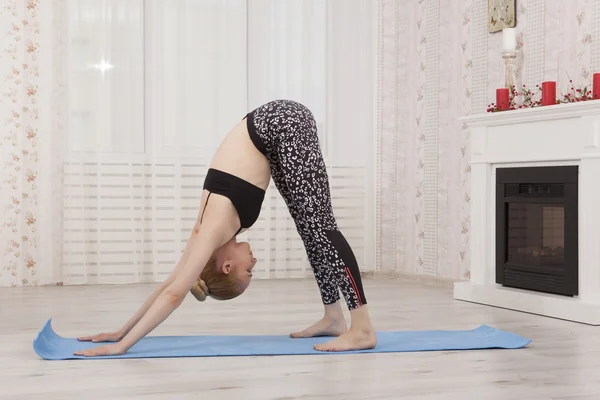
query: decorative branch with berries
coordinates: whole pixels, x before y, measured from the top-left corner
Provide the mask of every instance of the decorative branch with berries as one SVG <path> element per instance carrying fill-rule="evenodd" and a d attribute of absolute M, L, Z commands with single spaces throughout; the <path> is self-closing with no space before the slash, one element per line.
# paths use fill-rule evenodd
<path fill-rule="evenodd" d="M 537 84 L 535 90 L 540 92 L 540 98 L 536 100 L 536 93 L 530 89 L 525 85 L 522 86 L 521 90 L 517 91 L 516 87 L 517 86 L 513 85 L 509 87 L 509 106 L 507 110 L 515 110 L 525 108 L 529 108 L 541 105 L 541 90 Z M 488 104 L 487 112 L 496 112 L 500 111 L 495 103 Z M 517 101 L 518 97 L 522 99 L 519 105 Z"/>
<path fill-rule="evenodd" d="M 532 108 L 542 106 L 542 102 L 541 95 L 542 91 L 540 85 L 536 85 L 534 90 L 529 89 L 526 85 L 522 86 L 521 90 L 517 91 L 514 85 L 509 88 L 509 106 L 507 110 L 516 110 L 526 108 Z M 593 100 L 592 90 L 585 86 L 581 88 L 575 88 L 571 79 L 570 81 L 571 87 L 567 93 L 562 95 L 556 100 L 556 104 L 579 102 Z M 500 111 L 495 103 L 488 104 L 487 112 L 498 112 Z M 518 105 L 516 100 L 520 97 L 522 100 Z"/>
<path fill-rule="evenodd" d="M 573 80 L 570 80 L 570 90 L 561 97 L 563 98 L 558 100 L 558 103 L 569 103 L 585 101 L 593 99 L 592 94 L 592 90 L 589 90 L 587 86 L 580 88 L 576 89 L 573 84 Z"/>

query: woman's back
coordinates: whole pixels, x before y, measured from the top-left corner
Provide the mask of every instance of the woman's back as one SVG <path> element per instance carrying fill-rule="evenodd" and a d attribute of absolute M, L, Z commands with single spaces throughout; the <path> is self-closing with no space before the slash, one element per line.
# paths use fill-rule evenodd
<path fill-rule="evenodd" d="M 210 167 L 236 176 L 244 180 L 265 190 L 268 187 L 270 179 L 270 170 L 268 161 L 264 155 L 258 150 L 250 138 L 245 118 L 233 128 L 226 136 L 221 143 L 212 160 Z"/>

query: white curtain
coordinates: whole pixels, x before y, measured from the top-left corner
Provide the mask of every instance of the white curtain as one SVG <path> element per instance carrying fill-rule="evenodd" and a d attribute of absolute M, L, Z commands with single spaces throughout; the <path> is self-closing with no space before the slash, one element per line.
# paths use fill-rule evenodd
<path fill-rule="evenodd" d="M 257 0 L 248 2 L 248 92 L 249 108 L 254 108 L 273 99 L 284 98 L 300 101 L 311 109 L 317 121 L 321 138 L 325 137 L 325 129 L 327 93 L 327 21 L 328 13 L 326 0 L 296 1 L 292 0 Z"/>
<path fill-rule="evenodd" d="M 0 70 L 0 286 L 15 286 L 44 284 L 58 282 L 62 275 L 62 171 L 65 149 L 68 115 L 67 91 L 68 11 L 66 1 L 42 1 L 4 1 L 0 9 Z"/>
<path fill-rule="evenodd" d="M 208 163 L 221 139 L 250 109 L 275 98 L 289 98 L 303 102 L 315 112 L 330 173 L 336 216 L 364 269 L 375 267 L 368 264 L 369 174 L 369 147 L 373 139 L 372 114 L 371 1 L 363 0 L 182 0 L 177 2 L 166 0 L 55 0 L 51 7 L 61 5 L 67 27 L 57 36 L 62 39 L 65 62 L 51 70 L 63 72 L 69 88 L 61 98 L 45 98 L 48 104 L 58 99 L 68 116 L 52 136 L 65 144 L 65 150 L 46 148 L 48 170 L 60 171 L 45 186 L 54 196 L 45 214 L 50 220 L 40 238 L 46 237 L 55 257 L 49 262 L 43 253 L 34 254 L 38 276 L 43 270 L 47 280 L 32 280 L 26 257 L 15 268 L 17 279 L 0 270 L 0 285 L 14 285 L 47 283 L 88 284 L 151 282 L 163 280 L 172 270 L 183 249 L 197 215 L 203 181 Z M 255 270 L 258 278 L 305 277 L 311 275 L 302 243 L 275 187 L 268 190 L 259 222 L 239 239 L 250 240 L 260 261 Z M 9 244 L 17 236 L 3 227 L 2 243 Z M 54 64 L 51 56 L 39 68 Z M 10 202 L 2 187 L 2 201 Z M 61 115 L 49 110 L 47 116 Z"/>
<path fill-rule="evenodd" d="M 246 113 L 246 26 L 245 0 L 205 0 L 199 1 L 137 0 L 124 2 L 117 0 L 71 0 L 72 18 L 71 38 L 82 47 L 72 49 L 72 77 L 81 81 L 72 90 L 73 98 L 80 96 L 81 100 L 71 106 L 72 118 L 79 123 L 71 131 L 73 145 L 79 140 L 88 144 L 80 149 L 72 145 L 66 177 L 64 248 L 64 281 L 70 283 L 124 283 L 162 280 L 171 272 L 184 247 L 197 216 L 205 171 L 219 140 Z M 87 66 L 80 70 L 75 65 Z"/>

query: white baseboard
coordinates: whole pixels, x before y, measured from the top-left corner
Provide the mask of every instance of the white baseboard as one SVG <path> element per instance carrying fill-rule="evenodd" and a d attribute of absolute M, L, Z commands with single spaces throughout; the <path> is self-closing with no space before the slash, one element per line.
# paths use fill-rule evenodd
<path fill-rule="evenodd" d="M 362 272 L 360 275 L 366 279 L 385 280 L 390 280 L 412 282 L 417 282 L 429 285 L 448 287 L 452 287 L 454 280 L 450 278 L 431 275 L 415 274 L 411 274 L 394 271 L 383 271 L 379 270 L 377 271 L 370 271 Z"/>
<path fill-rule="evenodd" d="M 456 282 L 454 286 L 454 298 L 458 300 L 493 306 L 523 312 L 597 326 L 600 325 L 600 305 L 582 303 L 579 298 L 548 294 L 503 287 L 499 285 L 474 285 L 469 282 Z"/>

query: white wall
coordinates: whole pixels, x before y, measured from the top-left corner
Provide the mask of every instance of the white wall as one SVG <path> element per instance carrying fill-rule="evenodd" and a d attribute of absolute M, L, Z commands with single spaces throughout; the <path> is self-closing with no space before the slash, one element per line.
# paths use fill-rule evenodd
<path fill-rule="evenodd" d="M 378 45 L 379 53 L 378 116 L 378 212 L 377 265 L 380 270 L 457 279 L 469 279 L 469 199 L 470 179 L 469 156 L 469 131 L 456 120 L 466 114 L 485 112 L 487 104 L 494 101 L 495 89 L 504 84 L 504 65 L 500 55 L 501 33 L 489 34 L 487 23 L 487 0 L 452 1 L 448 0 L 419 1 L 397 0 L 379 0 L 379 24 Z M 557 93 L 566 92 L 570 78 L 576 86 L 591 85 L 591 73 L 600 71 L 600 2 L 585 0 L 559 1 L 517 0 L 518 74 L 519 84 L 534 86 L 545 80 L 558 80 Z"/>

